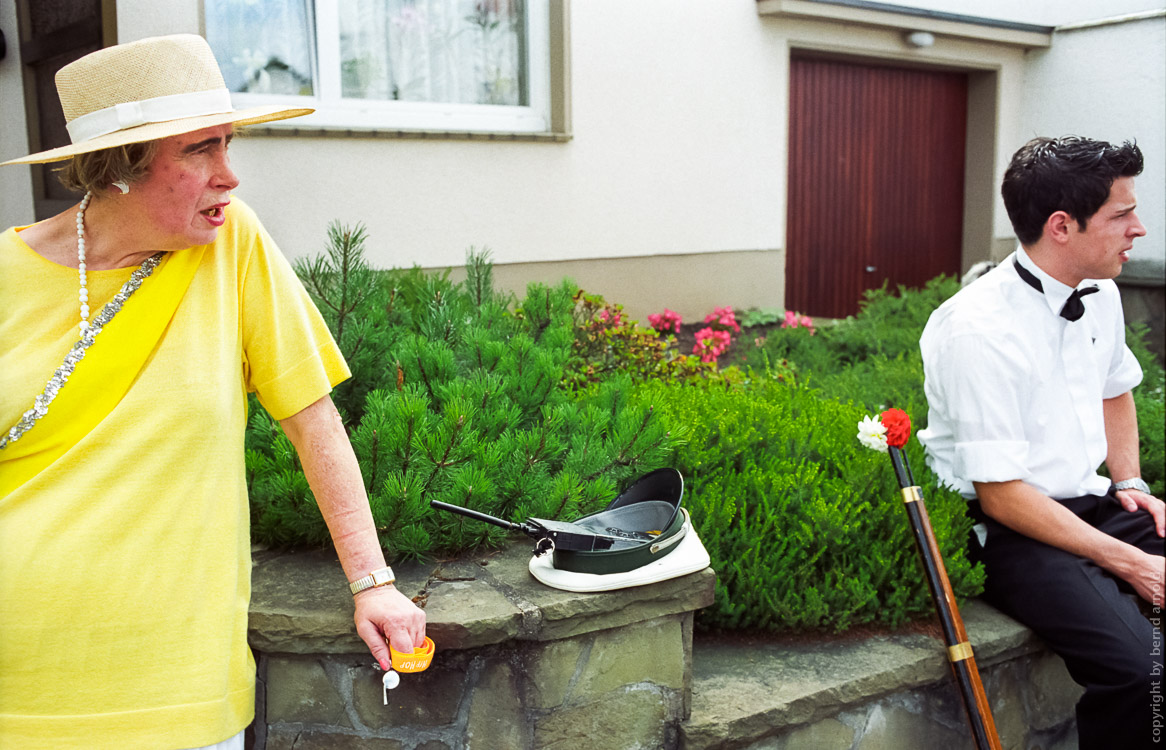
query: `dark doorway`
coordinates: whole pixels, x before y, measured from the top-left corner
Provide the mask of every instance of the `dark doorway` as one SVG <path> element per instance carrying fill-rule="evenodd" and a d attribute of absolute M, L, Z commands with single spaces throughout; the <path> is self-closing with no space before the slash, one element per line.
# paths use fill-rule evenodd
<path fill-rule="evenodd" d="M 112 0 L 17 0 L 20 54 L 23 70 L 30 153 L 70 144 L 70 140 L 55 87 L 55 74 L 63 66 L 89 53 L 115 43 L 116 25 L 116 2 Z M 61 186 L 51 171 L 61 164 L 32 165 L 33 192 L 35 219 L 40 220 L 52 216 L 79 200 L 81 196 L 70 193 Z"/>
<path fill-rule="evenodd" d="M 863 291 L 884 284 L 917 287 L 938 274 L 959 274 L 961 258 L 968 85 L 966 74 L 795 56 L 791 61 L 786 284 L 786 308 L 816 316 L 838 318 L 856 313 Z"/>

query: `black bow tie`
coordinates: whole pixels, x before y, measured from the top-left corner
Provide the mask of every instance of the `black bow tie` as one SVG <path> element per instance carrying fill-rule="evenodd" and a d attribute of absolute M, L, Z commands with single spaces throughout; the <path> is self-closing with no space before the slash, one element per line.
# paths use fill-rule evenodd
<path fill-rule="evenodd" d="M 1067 299 L 1060 311 L 1060 316 L 1071 322 L 1076 321 L 1083 316 L 1085 308 L 1081 298 L 1100 291 L 1098 287 L 1095 285 L 1074 290 Z M 1023 266 L 1014 258 L 1014 266 L 1021 279 L 1034 289 L 1043 294 L 1043 286 L 1040 280 Z"/>

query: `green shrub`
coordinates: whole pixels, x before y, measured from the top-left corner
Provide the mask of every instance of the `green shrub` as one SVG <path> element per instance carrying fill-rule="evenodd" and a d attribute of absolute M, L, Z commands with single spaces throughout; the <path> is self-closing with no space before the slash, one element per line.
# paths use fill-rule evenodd
<path fill-rule="evenodd" d="M 568 388 L 567 368 L 575 345 L 573 284 L 552 287 L 532 283 L 517 310 L 491 289 L 488 257 L 471 253 L 465 284 L 450 284 L 447 275 L 426 275 L 413 271 L 372 274 L 362 262 L 363 231 L 333 227 L 328 255 L 298 266 L 360 381 L 336 391 L 336 399 L 351 433 L 382 544 L 392 556 L 416 557 L 502 543 L 506 533 L 497 527 L 430 510 L 429 501 L 437 499 L 518 521 L 531 517 L 566 519 L 592 512 L 614 497 L 619 482 L 660 465 L 674 440 L 651 407 L 630 401 L 628 379 L 615 376 L 576 396 Z M 327 543 L 328 534 L 289 441 L 263 409 L 255 409 L 249 422 L 246 453 L 254 539 L 280 546 Z"/>
<path fill-rule="evenodd" d="M 622 305 L 606 302 L 602 296 L 580 290 L 574 295 L 575 303 L 573 314 L 575 331 L 574 354 L 568 368 L 568 378 L 575 389 L 586 388 L 618 374 L 639 382 L 649 379 L 683 380 L 732 378 L 740 374 L 735 371 L 720 372 L 714 362 L 701 362 L 698 357 L 677 352 L 673 336 L 663 337 L 653 329 L 639 327 L 623 310 Z"/>
<path fill-rule="evenodd" d="M 906 410 L 921 427 L 926 424 L 927 407 L 923 389 L 923 369 L 918 340 L 931 312 L 960 288 L 954 279 L 940 276 L 916 291 L 900 287 L 894 296 L 885 289 L 869 290 L 858 315 L 829 325 L 822 325 L 812 337 L 806 329 L 777 329 L 769 332 L 762 346 L 746 353 L 746 362 L 755 369 L 781 367 L 791 375 L 833 397 L 858 403 L 873 412 L 893 406 Z M 1166 449 L 1164 445 L 1166 394 L 1162 366 L 1146 345 L 1147 326 L 1136 324 L 1127 328 L 1127 341 L 1145 372 L 1143 383 L 1133 391 L 1138 418 L 1142 473 L 1159 498 L 1166 489 Z"/>
<path fill-rule="evenodd" d="M 1166 372 L 1154 353 L 1148 349 L 1146 341 L 1151 332 L 1146 324 L 1135 324 L 1127 328 L 1127 342 L 1143 369 L 1143 382 L 1133 390 L 1133 395 L 1139 428 L 1141 473 L 1144 479 L 1150 486 L 1152 494 L 1160 499 L 1166 496 Z"/>
<path fill-rule="evenodd" d="M 740 317 L 738 322 L 742 328 L 749 328 L 766 325 L 771 325 L 782 321 L 784 317 L 784 310 L 776 308 L 749 308 L 741 313 Z"/>
<path fill-rule="evenodd" d="M 958 281 L 952 277 L 940 276 L 930 281 L 921 289 L 909 289 L 900 286 L 895 294 L 884 287 L 865 291 L 859 314 L 831 324 L 820 324 L 812 336 L 803 328 L 776 329 L 768 334 L 762 347 L 745 355 L 747 364 L 760 370 L 769 362 L 785 360 L 794 363 L 799 372 L 821 376 L 877 356 L 893 360 L 901 355 L 917 353 L 919 338 L 931 312 L 959 289 Z"/>
<path fill-rule="evenodd" d="M 650 399 L 670 422 L 687 426 L 687 440 L 675 450 L 674 465 L 686 476 L 686 506 L 718 572 L 715 604 L 698 615 L 703 627 L 778 630 L 821 628 L 839 630 L 866 622 L 895 626 L 932 608 L 888 456 L 862 447 L 856 437 L 857 423 L 867 413 L 857 406 L 841 403 L 812 388 L 766 376 L 742 385 L 699 383 L 683 385 L 654 382 L 639 387 L 636 394 Z M 921 447 L 913 440 L 906 451 L 924 494 L 952 585 L 960 597 L 975 595 L 982 587 L 982 573 L 969 564 L 963 551 L 970 525 L 962 498 L 942 488 L 924 464 Z"/>

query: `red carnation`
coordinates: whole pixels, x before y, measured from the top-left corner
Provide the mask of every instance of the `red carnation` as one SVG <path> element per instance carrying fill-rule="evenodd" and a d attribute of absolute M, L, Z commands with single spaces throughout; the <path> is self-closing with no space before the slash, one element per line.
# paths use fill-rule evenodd
<path fill-rule="evenodd" d="M 893 447 L 902 448 L 908 442 L 911 432 L 911 425 L 909 416 L 902 410 L 895 408 L 884 411 L 880 416 L 880 420 L 886 429 L 887 444 Z"/>

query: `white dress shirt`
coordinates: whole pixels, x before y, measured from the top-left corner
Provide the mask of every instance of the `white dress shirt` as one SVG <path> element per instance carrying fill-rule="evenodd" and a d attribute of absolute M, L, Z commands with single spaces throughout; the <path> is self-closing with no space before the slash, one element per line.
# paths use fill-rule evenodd
<path fill-rule="evenodd" d="M 930 466 L 945 483 L 969 499 L 976 496 L 972 482 L 1024 481 L 1049 496 L 1060 499 L 1107 492 L 1110 481 L 1096 473 L 1108 453 L 1101 401 L 1127 392 L 1141 381 L 1143 371 L 1125 343 L 1124 319 L 1117 285 L 1111 280 L 1085 280 L 1080 287 L 1097 285 L 1101 291 L 1084 298 L 1085 314 L 1072 323 L 1058 314 L 1073 290 L 1041 271 L 1020 247 L 1013 255 L 940 306 L 931 316 L 921 338 L 929 416 L 927 428 L 919 432 Z M 1041 282 L 1043 294 L 1024 281 L 1013 265 L 1014 258 Z"/>

